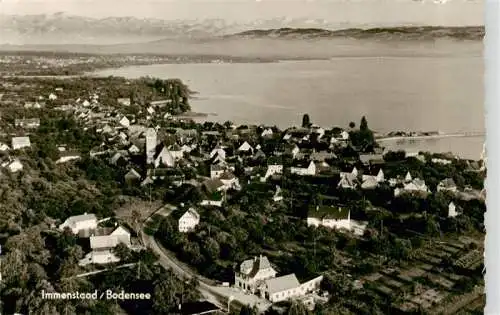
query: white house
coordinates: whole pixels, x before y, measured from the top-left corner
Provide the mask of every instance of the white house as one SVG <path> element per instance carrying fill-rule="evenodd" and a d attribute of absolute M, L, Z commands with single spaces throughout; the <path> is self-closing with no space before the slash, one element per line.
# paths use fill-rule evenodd
<path fill-rule="evenodd" d="M 294 273 L 283 276 L 269 279 L 265 280 L 264 286 L 263 290 L 265 298 L 274 303 L 291 299 L 298 296 L 302 295 L 302 292 L 300 290 L 300 284 Z"/>
<path fill-rule="evenodd" d="M 174 167 L 175 165 L 175 159 L 172 155 L 170 151 L 165 147 L 164 146 L 156 157 L 155 156 L 154 163 L 155 167 L 160 167 L 158 166 L 163 165 L 169 167 Z"/>
<path fill-rule="evenodd" d="M 130 246 L 131 242 L 130 239 L 131 235 L 129 231 L 125 227 L 121 226 L 119 226 L 109 235 L 115 237 L 119 240 L 118 241 L 128 246 Z"/>
<path fill-rule="evenodd" d="M 179 226 L 178 227 L 180 232 L 184 233 L 187 232 L 194 230 L 197 225 L 199 224 L 200 220 L 200 216 L 196 210 L 192 208 L 191 208 L 185 212 L 181 217 L 178 222 Z"/>
<path fill-rule="evenodd" d="M 9 150 L 10 148 L 7 144 L 3 143 L 0 142 L 0 152 L 4 152 Z"/>
<path fill-rule="evenodd" d="M 211 165 L 210 168 L 210 178 L 212 179 L 216 179 L 220 177 L 226 170 L 225 168 L 219 165 Z"/>
<path fill-rule="evenodd" d="M 344 208 L 329 206 L 317 206 L 314 208 L 310 209 L 307 219 L 307 226 L 324 226 L 330 228 L 342 229 L 351 230 L 352 226 L 351 225 L 350 210 Z"/>
<path fill-rule="evenodd" d="M 57 100 L 57 96 L 53 93 L 51 93 L 48 97 L 48 99 L 52 101 Z"/>
<path fill-rule="evenodd" d="M 252 152 L 253 150 L 252 146 L 246 141 L 237 149 L 237 151 L 242 152 Z"/>
<path fill-rule="evenodd" d="M 428 192 L 428 188 L 425 183 L 425 181 L 417 178 L 418 179 L 413 179 L 412 181 L 405 183 L 403 188 L 396 188 L 394 191 L 394 195 L 397 196 L 404 192 L 413 193 L 426 193 Z"/>
<path fill-rule="evenodd" d="M 12 140 L 12 145 L 11 145 L 13 150 L 17 150 L 29 147 L 31 147 L 30 138 L 26 136 L 22 137 L 13 137 Z"/>
<path fill-rule="evenodd" d="M 307 167 L 291 167 L 290 172 L 293 174 L 295 174 L 303 176 L 312 176 L 316 174 L 316 166 L 314 162 L 312 161 L 311 160 Z"/>
<path fill-rule="evenodd" d="M 59 164 L 68 162 L 74 160 L 80 159 L 81 157 L 80 153 L 76 152 L 66 151 L 62 151 L 64 152 L 60 152 L 59 155 L 60 156 L 58 160 L 56 160 L 56 164 Z"/>
<path fill-rule="evenodd" d="M 373 189 L 377 187 L 378 187 L 379 183 L 384 182 L 384 174 L 381 168 L 376 176 L 368 175 L 362 175 L 362 183 L 361 188 L 364 189 Z"/>
<path fill-rule="evenodd" d="M 117 100 L 118 104 L 122 105 L 123 106 L 129 106 L 131 105 L 131 101 L 130 98 L 118 98 Z"/>
<path fill-rule="evenodd" d="M 339 188 L 348 189 L 354 189 L 357 187 L 358 183 L 358 178 L 357 180 L 358 175 L 358 171 L 356 167 L 354 167 L 352 171 L 350 173 L 348 172 L 341 172 L 340 175 L 340 180 L 337 187 Z"/>
<path fill-rule="evenodd" d="M 173 145 L 169 147 L 169 151 L 172 156 L 175 160 L 179 160 L 183 158 L 184 154 L 184 152 L 180 146 L 176 144 Z"/>
<path fill-rule="evenodd" d="M 456 207 L 454 203 L 452 202 L 451 201 L 448 207 L 448 217 L 456 217 L 458 214 L 456 210 Z"/>
<path fill-rule="evenodd" d="M 264 182 L 270 177 L 277 174 L 282 174 L 283 170 L 283 165 L 278 164 L 274 164 L 272 165 L 268 165 L 268 167 L 265 175 L 261 178 L 261 182 Z"/>
<path fill-rule="evenodd" d="M 452 178 L 448 178 L 443 180 L 438 184 L 437 189 L 438 193 L 440 191 L 444 191 L 457 192 L 457 187 L 453 179 Z"/>
<path fill-rule="evenodd" d="M 410 173 L 411 172 L 407 172 L 406 176 L 405 177 L 405 182 L 410 182 L 412 181 L 412 177 Z"/>
<path fill-rule="evenodd" d="M 259 257 L 255 257 L 252 259 L 246 260 L 241 263 L 239 271 L 235 273 L 235 287 L 247 292 L 254 294 L 257 290 L 259 286 L 263 284 L 265 280 L 275 278 L 277 274 L 276 270 L 274 270 L 269 261 L 267 257 L 260 255 Z"/>
<path fill-rule="evenodd" d="M 6 166 L 9 170 L 10 172 L 15 173 L 22 170 L 23 169 L 23 165 L 20 161 L 19 159 L 14 159 L 13 161 L 9 162 Z"/>
<path fill-rule="evenodd" d="M 370 189 L 375 189 L 377 186 L 378 188 L 379 183 L 376 178 L 376 176 L 365 175 L 364 174 L 362 178 L 361 189 L 367 190 Z"/>
<path fill-rule="evenodd" d="M 262 137 L 266 137 L 274 135 L 273 134 L 273 132 L 271 128 L 268 128 L 264 130 L 261 134 Z"/>
<path fill-rule="evenodd" d="M 124 116 L 119 120 L 119 124 L 124 127 L 128 128 L 130 125 L 130 120 L 125 116 Z"/>
<path fill-rule="evenodd" d="M 231 172 L 227 171 L 220 175 L 219 177 L 220 181 L 224 184 L 224 189 L 226 190 L 230 189 L 234 189 L 238 190 L 240 188 L 239 181 L 239 179 Z"/>
<path fill-rule="evenodd" d="M 213 158 L 218 156 L 220 159 L 225 160 L 226 158 L 226 153 L 224 149 L 218 146 L 212 150 L 210 154 L 210 159 L 214 159 Z"/>
<path fill-rule="evenodd" d="M 97 224 L 98 222 L 95 214 L 84 214 L 82 215 L 72 216 L 65 220 L 59 227 L 60 230 L 64 230 L 67 227 L 72 230 L 73 234 L 77 234 L 81 231 L 85 231 L 92 230 L 97 228 Z"/>
<path fill-rule="evenodd" d="M 282 190 L 281 190 L 280 186 L 276 186 L 276 190 L 274 195 L 273 196 L 273 201 L 278 202 L 282 200 L 283 200 Z"/>
<path fill-rule="evenodd" d="M 128 148 L 129 153 L 133 154 L 137 154 L 140 153 L 140 149 L 134 144 L 132 144 L 129 148 L 129 150 Z"/>

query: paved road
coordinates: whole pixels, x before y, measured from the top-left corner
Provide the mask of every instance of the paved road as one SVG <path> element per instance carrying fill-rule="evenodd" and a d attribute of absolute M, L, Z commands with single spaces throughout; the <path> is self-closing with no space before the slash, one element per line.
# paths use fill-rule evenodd
<path fill-rule="evenodd" d="M 170 257 L 166 250 L 159 244 L 153 236 L 144 233 L 144 225 L 152 221 L 154 214 L 158 215 L 168 216 L 176 208 L 173 206 L 165 206 L 154 212 L 144 221 L 140 232 L 143 245 L 149 248 L 158 255 L 160 265 L 167 269 L 170 269 L 180 277 L 190 279 L 194 276 L 198 278 L 200 292 L 205 298 L 223 309 L 227 309 L 227 302 L 230 297 L 235 301 L 243 305 L 255 305 L 263 311 L 269 307 L 270 303 L 266 300 L 258 297 L 254 295 L 246 294 L 236 289 L 227 287 L 212 285 L 205 282 L 201 276 L 188 269 L 183 267 L 176 263 L 175 258 Z"/>
<path fill-rule="evenodd" d="M 121 265 L 114 268 L 108 268 L 106 269 L 89 272 L 76 275 L 71 277 L 63 278 L 64 279 L 78 278 L 85 277 L 92 275 L 98 274 L 104 272 L 117 269 L 131 267 L 136 265 L 136 263 L 129 263 L 127 264 Z"/>

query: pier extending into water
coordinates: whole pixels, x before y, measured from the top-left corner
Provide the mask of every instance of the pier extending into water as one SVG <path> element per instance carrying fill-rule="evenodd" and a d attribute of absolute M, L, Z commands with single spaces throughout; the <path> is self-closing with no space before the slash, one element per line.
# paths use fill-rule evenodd
<path fill-rule="evenodd" d="M 429 135 L 425 135 L 391 136 L 382 136 L 376 138 L 377 142 L 395 141 L 402 140 L 423 140 L 432 139 L 453 138 L 476 137 L 482 137 L 486 136 L 486 132 L 459 132 L 457 133 L 446 133 Z"/>

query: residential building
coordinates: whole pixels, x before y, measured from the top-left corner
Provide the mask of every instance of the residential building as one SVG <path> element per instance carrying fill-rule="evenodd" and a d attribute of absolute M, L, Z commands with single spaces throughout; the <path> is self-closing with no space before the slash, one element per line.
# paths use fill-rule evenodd
<path fill-rule="evenodd" d="M 275 278 L 277 274 L 276 270 L 272 267 L 267 257 L 260 255 L 259 257 L 255 257 L 252 259 L 247 260 L 241 263 L 239 271 L 235 273 L 235 287 L 247 292 L 254 294 L 258 291 L 259 286 L 263 284 L 265 280 Z"/>
<path fill-rule="evenodd" d="M 246 140 L 237 150 L 237 151 L 242 152 L 253 152 L 253 148 Z"/>
<path fill-rule="evenodd" d="M 162 145 L 157 148 L 160 150 L 157 150 L 158 153 L 154 155 L 154 166 L 157 168 L 161 166 L 172 167 L 176 166 L 175 165 L 175 159 L 169 150 L 162 144 Z"/>
<path fill-rule="evenodd" d="M 409 193 L 428 193 L 428 188 L 425 183 L 425 181 L 417 178 L 405 183 L 403 188 L 396 188 L 394 191 L 394 196 L 398 196 L 402 193 L 404 192 Z"/>
<path fill-rule="evenodd" d="M 30 118 L 28 119 L 15 119 L 15 127 L 25 128 L 30 129 L 38 128 L 40 125 L 40 119 L 38 118 Z"/>
<path fill-rule="evenodd" d="M 438 184 L 437 189 L 438 193 L 440 191 L 444 191 L 457 192 L 457 187 L 453 179 L 452 178 L 448 178 L 443 180 Z"/>
<path fill-rule="evenodd" d="M 56 164 L 59 164 L 68 162 L 74 160 L 80 159 L 81 157 L 80 153 L 73 151 L 63 151 L 59 153 L 59 158 L 60 159 L 56 160 Z"/>
<path fill-rule="evenodd" d="M 280 187 L 281 186 L 276 186 L 276 190 L 274 195 L 273 196 L 273 201 L 278 202 L 283 200 L 283 196 L 282 191 Z"/>
<path fill-rule="evenodd" d="M 283 165 L 279 164 L 271 164 L 273 165 L 268 165 L 268 167 L 264 177 L 261 178 L 261 181 L 264 182 L 270 177 L 274 175 L 281 174 L 283 173 Z"/>
<path fill-rule="evenodd" d="M 131 104 L 131 99 L 129 98 L 118 98 L 117 101 L 118 104 L 124 106 L 130 106 Z"/>
<path fill-rule="evenodd" d="M 263 297 L 275 303 L 291 299 L 300 295 L 301 295 L 300 288 L 300 284 L 294 273 L 283 276 L 269 279 L 265 280 L 264 284 L 263 293 Z"/>
<path fill-rule="evenodd" d="M 11 161 L 7 163 L 8 164 L 4 167 L 7 167 L 11 173 L 15 173 L 20 171 L 23 170 L 23 165 L 20 161 L 19 159 L 15 159 Z"/>
<path fill-rule="evenodd" d="M 134 169 L 130 169 L 124 176 L 125 181 L 128 182 L 136 181 L 141 179 L 141 175 Z"/>
<path fill-rule="evenodd" d="M 226 170 L 226 168 L 219 165 L 211 165 L 210 168 L 210 178 L 213 179 L 219 178 Z"/>
<path fill-rule="evenodd" d="M 22 136 L 24 137 L 13 137 L 12 140 L 12 144 L 11 146 L 13 150 L 17 150 L 31 147 L 30 138 L 26 136 Z"/>
<path fill-rule="evenodd" d="M 454 203 L 452 202 L 450 202 L 448 208 L 448 217 L 456 217 L 458 214 L 456 210 L 456 207 Z"/>
<path fill-rule="evenodd" d="M 59 227 L 60 230 L 64 230 L 66 227 L 70 228 L 73 234 L 78 234 L 82 231 L 87 231 L 92 230 L 97 228 L 98 221 L 95 214 L 86 214 L 86 213 L 82 215 L 72 216 L 65 220 Z"/>
<path fill-rule="evenodd" d="M 342 229 L 351 230 L 351 224 L 350 211 L 349 209 L 333 206 L 318 205 L 318 206 L 310 208 L 308 213 L 307 222 L 307 226 L 324 226 L 330 228 Z"/>
<path fill-rule="evenodd" d="M 130 126 L 130 120 L 125 116 L 124 116 L 119 120 L 119 124 L 124 127 L 127 128 Z"/>
<path fill-rule="evenodd" d="M 316 166 L 314 162 L 312 161 L 311 161 L 306 165 L 300 165 L 297 167 L 291 167 L 290 171 L 292 174 L 296 174 L 302 176 L 314 176 L 316 173 Z"/>
<path fill-rule="evenodd" d="M 194 230 L 197 225 L 199 224 L 200 220 L 200 216 L 196 210 L 192 208 L 190 208 L 182 215 L 178 222 L 179 226 L 178 225 L 179 232 L 185 233 Z"/>

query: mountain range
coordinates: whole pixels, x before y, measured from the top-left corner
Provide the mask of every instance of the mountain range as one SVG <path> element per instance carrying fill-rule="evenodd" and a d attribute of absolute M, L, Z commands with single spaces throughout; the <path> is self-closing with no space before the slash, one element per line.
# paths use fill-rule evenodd
<path fill-rule="evenodd" d="M 219 19 L 174 20 L 148 19 L 143 19 L 132 17 L 123 17 L 93 18 L 56 13 L 57 14 L 25 15 L 0 15 L 0 28 L 2 32 L 0 39 L 0 44 L 21 45 L 64 45 L 69 44 L 90 45 L 103 45 L 126 44 L 178 40 L 214 40 L 232 38 L 267 38 L 300 39 L 344 37 L 355 38 L 404 38 L 409 39 L 447 37 L 463 39 L 481 39 L 484 35 L 484 27 L 422 27 L 407 25 L 357 25 L 355 29 L 347 23 L 343 24 L 335 24 L 323 19 L 294 19 L 282 17 L 266 20 L 259 20 L 237 23 Z"/>

